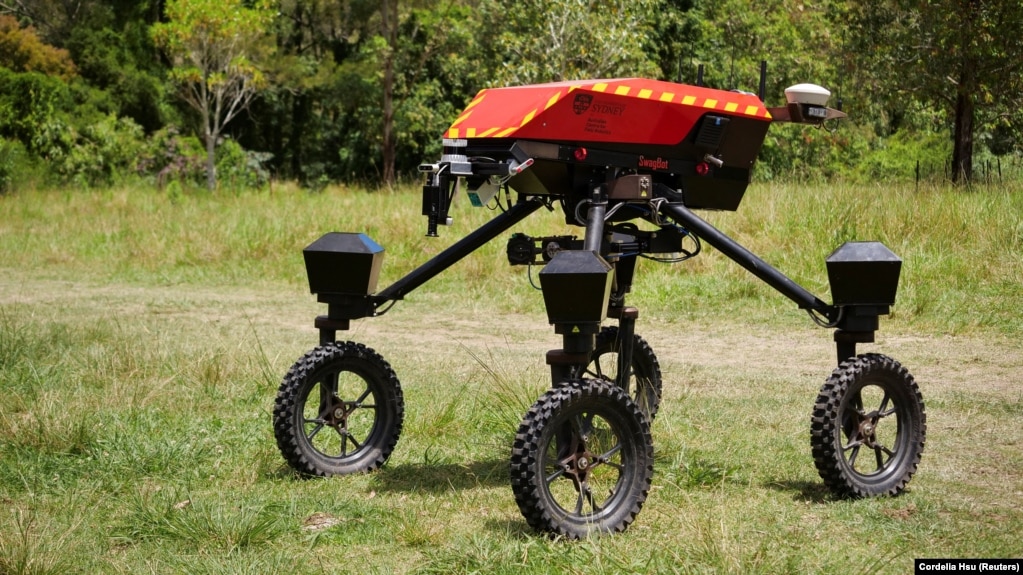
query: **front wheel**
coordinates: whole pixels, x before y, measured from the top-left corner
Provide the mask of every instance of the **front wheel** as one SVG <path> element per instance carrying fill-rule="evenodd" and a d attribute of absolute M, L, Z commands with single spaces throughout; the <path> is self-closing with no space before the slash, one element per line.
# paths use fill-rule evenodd
<path fill-rule="evenodd" d="M 277 444 L 284 458 L 293 469 L 306 475 L 325 476 L 351 474 L 375 470 L 385 462 L 394 448 L 401 432 L 404 412 L 403 395 L 398 379 L 388 363 L 370 348 L 353 342 L 336 342 L 320 346 L 305 354 L 289 370 L 280 386 L 273 410 L 273 427 Z"/>
<path fill-rule="evenodd" d="M 811 421 L 811 446 L 816 467 L 826 486 L 837 496 L 856 498 L 898 494 L 903 491 L 917 469 L 925 443 L 926 419 L 922 397 L 916 382 L 906 369 L 893 359 L 880 354 L 863 354 L 845 361 L 832 374 L 822 387 L 815 404 Z"/>
<path fill-rule="evenodd" d="M 624 531 L 637 516 L 648 494 L 653 474 L 653 448 L 649 422 L 624 390 L 607 381 L 581 379 L 564 382 L 542 396 L 525 415 L 514 441 L 511 462 L 511 482 L 516 501 L 528 524 L 539 531 L 576 539 L 592 534 Z"/>

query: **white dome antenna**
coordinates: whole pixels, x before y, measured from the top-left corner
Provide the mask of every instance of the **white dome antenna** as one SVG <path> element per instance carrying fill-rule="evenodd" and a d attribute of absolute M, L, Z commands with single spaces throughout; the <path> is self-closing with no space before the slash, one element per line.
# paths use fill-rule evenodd
<path fill-rule="evenodd" d="M 827 120 L 843 118 L 847 115 L 836 109 L 826 107 L 832 92 L 821 86 L 810 83 L 802 83 L 791 86 L 785 90 L 787 105 L 783 107 L 775 107 L 769 108 L 773 121 L 778 121 L 813 124 L 820 124 Z"/>

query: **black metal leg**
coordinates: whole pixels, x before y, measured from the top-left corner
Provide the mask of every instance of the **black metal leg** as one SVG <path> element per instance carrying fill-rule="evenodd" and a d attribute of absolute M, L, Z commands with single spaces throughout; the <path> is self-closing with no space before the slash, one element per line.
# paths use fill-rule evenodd
<path fill-rule="evenodd" d="M 506 212 L 497 216 L 479 228 L 377 294 L 373 298 L 378 304 L 401 299 L 408 293 L 420 286 L 531 214 L 544 204 L 541 200 L 535 198 L 521 201 L 513 206 Z"/>
<path fill-rule="evenodd" d="M 874 335 L 874 331 L 855 331 L 840 329 L 836 329 L 833 336 L 836 343 L 837 357 L 839 365 L 846 360 L 856 356 L 856 343 L 871 343 L 875 341 Z"/>
<path fill-rule="evenodd" d="M 638 317 L 638 309 L 633 307 L 620 308 L 618 337 L 619 341 L 619 350 L 617 360 L 618 364 L 617 379 L 616 383 L 624 389 L 628 389 L 632 370 L 634 347 L 635 324 Z"/>

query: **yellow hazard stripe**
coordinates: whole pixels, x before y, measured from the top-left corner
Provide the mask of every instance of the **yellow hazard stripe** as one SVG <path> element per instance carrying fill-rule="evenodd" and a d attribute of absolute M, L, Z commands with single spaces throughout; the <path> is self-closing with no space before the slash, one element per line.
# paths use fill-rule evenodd
<path fill-rule="evenodd" d="M 504 130 L 498 133 L 494 136 L 499 138 L 504 137 L 515 131 L 518 128 L 512 127 Z"/>
<path fill-rule="evenodd" d="M 537 110 L 535 109 L 534 109 L 528 113 L 524 118 L 520 124 L 519 127 L 523 126 L 531 120 L 532 120 L 535 115 Z"/>
<path fill-rule="evenodd" d="M 619 86 L 615 89 L 614 94 L 617 95 L 628 95 L 631 89 L 630 87 L 626 86 L 622 85 L 624 86 Z"/>
<path fill-rule="evenodd" d="M 485 94 L 482 93 L 479 95 L 466 106 L 465 111 L 467 111 L 479 104 L 485 97 Z"/>
<path fill-rule="evenodd" d="M 470 110 L 464 113 L 454 121 L 451 125 L 451 127 L 453 127 L 457 126 L 465 120 L 471 115 L 472 111 Z"/>
<path fill-rule="evenodd" d="M 748 116 L 770 118 L 771 116 L 764 107 L 758 105 L 750 104 L 744 106 L 739 102 L 734 102 L 722 101 L 712 98 L 704 99 L 701 104 L 698 96 L 688 95 L 683 95 L 680 100 L 676 100 L 676 94 L 669 92 L 664 92 L 659 96 L 658 100 L 662 102 L 675 102 L 687 106 L 699 106 L 704 108 L 721 110 L 734 113 L 741 113 Z M 641 90 L 639 97 L 646 97 L 645 90 Z"/>

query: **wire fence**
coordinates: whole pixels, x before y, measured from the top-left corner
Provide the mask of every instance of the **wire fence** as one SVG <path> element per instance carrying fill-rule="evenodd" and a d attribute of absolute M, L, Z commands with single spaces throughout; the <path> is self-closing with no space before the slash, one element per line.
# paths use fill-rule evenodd
<path fill-rule="evenodd" d="M 980 185 L 997 185 L 1023 182 L 1023 156 L 1015 155 L 1014 156 L 987 158 L 973 163 L 972 177 L 971 184 Z M 916 163 L 914 176 L 916 184 L 944 184 L 952 181 L 952 163 L 949 159 L 942 163 L 927 162 L 918 160 Z"/>

